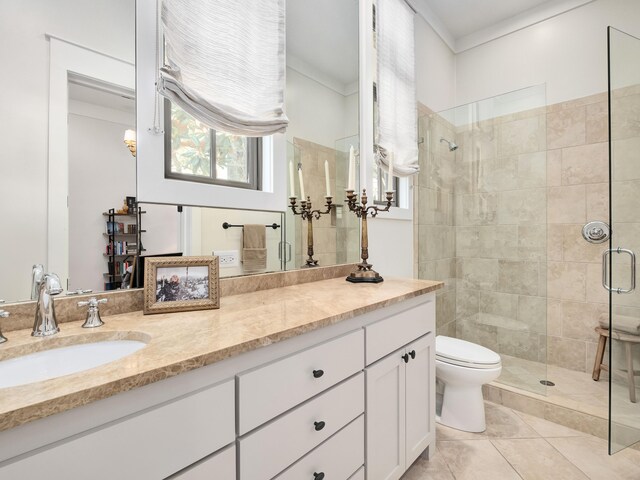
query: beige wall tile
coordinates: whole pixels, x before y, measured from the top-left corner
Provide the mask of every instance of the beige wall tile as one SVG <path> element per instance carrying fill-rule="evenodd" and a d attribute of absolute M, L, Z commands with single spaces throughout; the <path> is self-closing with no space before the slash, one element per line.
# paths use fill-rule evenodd
<path fill-rule="evenodd" d="M 562 149 L 556 149 L 554 150 L 547 150 L 547 186 L 562 186 Z"/>
<path fill-rule="evenodd" d="M 513 356 L 527 360 L 538 362 L 539 344 L 538 334 L 507 328 L 498 328 L 497 333 L 498 347 L 498 351 L 503 354 Z"/>
<path fill-rule="evenodd" d="M 562 150 L 562 184 L 567 185 L 586 184 L 607 182 L 609 161 L 608 154 L 608 143 L 597 143 L 565 148 Z"/>
<path fill-rule="evenodd" d="M 617 181 L 640 179 L 640 168 L 637 162 L 637 157 L 640 150 L 640 136 L 616 140 L 612 141 L 612 167 L 613 179 Z"/>
<path fill-rule="evenodd" d="M 544 261 L 547 257 L 547 230 L 546 225 L 520 225 L 518 228 L 518 258 L 524 260 L 529 260 Z"/>
<path fill-rule="evenodd" d="M 585 301 L 586 289 L 586 264 L 577 263 L 555 262 L 549 262 L 547 265 L 547 297 L 568 300 Z"/>
<path fill-rule="evenodd" d="M 586 108 L 583 106 L 575 108 L 567 108 L 556 112 L 552 112 L 547 115 L 547 149 L 553 149 L 584 144 L 586 139 Z"/>
<path fill-rule="evenodd" d="M 518 188 L 537 188 L 547 186 L 547 155 L 546 151 L 532 153 L 521 155 L 517 157 Z"/>
<path fill-rule="evenodd" d="M 523 296 L 518 297 L 517 319 L 528 327 L 528 332 L 541 333 L 546 333 L 547 329 L 547 300 L 545 297 Z"/>
<path fill-rule="evenodd" d="M 546 223 L 546 193 L 545 189 L 529 189 L 525 190 L 514 190 L 499 193 L 498 204 L 498 224 L 542 224 Z"/>
<path fill-rule="evenodd" d="M 496 290 L 498 282 L 498 260 L 477 258 L 464 258 L 458 264 L 458 271 L 457 277 L 462 288 L 482 290 Z"/>
<path fill-rule="evenodd" d="M 594 332 L 594 328 L 599 325 L 598 320 L 600 314 L 608 311 L 608 307 L 603 304 L 599 304 L 579 302 L 562 302 L 562 337 L 593 342 L 597 341 L 598 337 Z"/>
<path fill-rule="evenodd" d="M 540 151 L 545 149 L 545 139 L 544 120 L 542 115 L 500 124 L 498 127 L 498 156 L 509 156 Z"/>
<path fill-rule="evenodd" d="M 615 223 L 634 222 L 640 222 L 640 208 L 638 208 L 638 199 L 640 199 L 640 180 L 632 180 L 630 181 L 616 181 L 612 182 L 612 202 L 613 220 Z"/>
<path fill-rule="evenodd" d="M 475 289 L 466 289 L 461 285 L 457 287 L 456 306 L 456 319 L 462 321 L 473 317 L 477 315 L 479 311 L 479 298 L 480 292 Z"/>
<path fill-rule="evenodd" d="M 562 304 L 561 300 L 555 299 L 547 299 L 547 335 L 551 336 L 560 337 L 562 336 Z"/>
<path fill-rule="evenodd" d="M 606 100 L 592 104 L 586 106 L 586 143 L 606 142 L 608 139 L 608 103 Z"/>
<path fill-rule="evenodd" d="M 483 292 L 485 291 L 479 293 L 479 312 L 515 319 L 517 317 L 518 299 L 517 295 L 494 292 Z"/>
<path fill-rule="evenodd" d="M 589 221 L 598 220 L 609 222 L 609 183 L 602 183 L 600 184 L 593 184 L 586 187 L 586 202 L 587 218 Z"/>
<path fill-rule="evenodd" d="M 562 261 L 563 257 L 563 243 L 564 225 L 560 224 L 549 224 L 547 227 L 547 257 L 549 261 Z"/>
<path fill-rule="evenodd" d="M 494 193 L 482 193 L 478 194 L 463 195 L 455 200 L 460 200 L 455 206 L 461 212 L 456 219 L 456 225 L 478 225 L 495 224 L 497 221 L 498 195 Z"/>
<path fill-rule="evenodd" d="M 614 98 L 612 102 L 611 113 L 611 123 L 612 139 L 616 140 L 625 138 L 640 137 L 640 124 L 637 120 L 640 116 L 640 95 L 639 94 L 628 95 L 622 98 Z"/>
<path fill-rule="evenodd" d="M 572 186 L 552 187 L 548 189 L 548 205 L 547 218 L 549 223 L 586 223 L 586 195 L 585 186 L 579 185 L 577 186 Z"/>
<path fill-rule="evenodd" d="M 538 275 L 540 264 L 536 262 L 498 260 L 498 290 L 501 292 L 528 295 L 538 295 Z"/>
<path fill-rule="evenodd" d="M 578 371 L 586 371 L 585 365 L 586 355 L 586 345 L 584 341 L 548 336 L 548 360 L 550 364 L 556 365 Z"/>
<path fill-rule="evenodd" d="M 601 263 L 587 264 L 586 291 L 586 298 L 590 301 L 596 303 L 609 303 L 609 294 L 602 284 L 602 267 Z"/>

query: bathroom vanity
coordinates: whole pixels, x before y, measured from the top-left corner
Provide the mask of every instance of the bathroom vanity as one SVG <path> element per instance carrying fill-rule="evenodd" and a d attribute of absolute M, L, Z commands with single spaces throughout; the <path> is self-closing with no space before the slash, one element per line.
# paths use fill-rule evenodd
<path fill-rule="evenodd" d="M 435 439 L 435 290 L 442 286 L 439 282 L 393 278 L 377 285 L 347 284 L 342 277 L 335 279 L 223 297 L 220 310 L 149 316 L 136 312 L 105 317 L 106 325 L 94 331 L 81 330 L 80 322 L 64 323 L 55 341 L 65 344 L 93 341 L 90 336 L 146 339 L 147 346 L 132 355 L 91 370 L 43 382 L 2 389 L 0 399 L 0 479 L 37 478 L 56 472 L 66 479 L 182 479 L 253 480 L 398 479 L 421 453 L 428 455 Z M 34 341 L 26 331 L 13 331 L 6 346 L 24 350 Z"/>

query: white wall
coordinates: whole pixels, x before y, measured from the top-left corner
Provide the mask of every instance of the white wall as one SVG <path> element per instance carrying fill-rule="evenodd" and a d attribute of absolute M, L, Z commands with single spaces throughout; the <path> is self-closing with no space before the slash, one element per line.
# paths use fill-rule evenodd
<path fill-rule="evenodd" d="M 95 291 L 105 290 L 102 273 L 107 273 L 107 259 L 103 256 L 108 240 L 104 235 L 107 218 L 101 214 L 111 208 L 120 209 L 126 196 L 135 196 L 135 160 L 122 141 L 125 130 L 133 127 L 135 119 L 133 114 L 126 115 L 116 111 L 114 117 L 126 117 L 114 122 L 87 116 L 91 109 L 85 104 L 77 106 L 70 111 L 69 120 L 69 269 L 69 289 L 91 289 Z M 122 217 L 116 221 L 135 223 L 135 218 Z M 82 111 L 86 114 L 77 114 Z"/>
<path fill-rule="evenodd" d="M 286 136 L 289 141 L 295 137 L 304 139 L 334 149 L 336 140 L 358 134 L 358 94 L 345 95 L 326 86 L 291 68 L 287 68 L 286 97 L 286 113 L 290 121 Z"/>
<path fill-rule="evenodd" d="M 415 15 L 416 79 L 416 94 L 419 102 L 437 112 L 448 109 L 455 106 L 456 66 L 456 56 L 422 17 Z"/>
<path fill-rule="evenodd" d="M 602 92 L 607 91 L 607 46 L 606 27 L 610 25 L 634 35 L 640 35 L 640 6 L 637 0 L 598 0 L 579 8 L 461 53 L 457 55 L 456 104 L 463 104 L 537 84 L 547 83 L 547 104 L 553 104 Z"/>
<path fill-rule="evenodd" d="M 4 92 L 0 109 L 3 120 L 0 130 L 1 159 L 0 164 L 0 215 L 4 230 L 12 233 L 0 237 L 0 298 L 11 300 L 28 297 L 31 265 L 45 261 L 47 228 L 47 149 L 49 66 L 49 45 L 44 33 L 52 34 L 128 61 L 134 61 L 134 2 L 127 0 L 93 0 L 89 2 L 81 0 L 30 0 L 17 2 L 0 2 L 0 63 L 11 66 L 11 74 L 0 76 L 0 91 Z"/>

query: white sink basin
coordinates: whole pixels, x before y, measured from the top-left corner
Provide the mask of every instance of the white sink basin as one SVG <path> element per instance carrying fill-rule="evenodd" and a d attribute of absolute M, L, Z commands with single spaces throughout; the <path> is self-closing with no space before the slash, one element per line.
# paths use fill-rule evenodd
<path fill-rule="evenodd" d="M 0 361 L 0 388 L 4 388 L 33 383 L 87 370 L 112 362 L 134 353 L 146 346 L 145 342 L 134 340 L 112 340 L 66 346 L 42 351 Z"/>

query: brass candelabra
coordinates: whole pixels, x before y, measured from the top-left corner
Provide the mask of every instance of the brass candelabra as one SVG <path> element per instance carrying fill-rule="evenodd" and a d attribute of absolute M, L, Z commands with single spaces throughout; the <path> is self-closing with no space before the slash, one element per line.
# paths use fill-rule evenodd
<path fill-rule="evenodd" d="M 394 193 L 393 191 L 386 191 L 386 207 L 380 207 L 375 205 L 367 206 L 368 199 L 365 188 L 360 198 L 360 205 L 357 204 L 357 195 L 354 190 L 347 190 L 346 193 L 349 210 L 355 213 L 357 217 L 361 219 L 362 223 L 361 234 L 361 256 L 362 262 L 357 265 L 357 270 L 351 272 L 346 280 L 353 283 L 381 283 L 383 279 L 378 272 L 372 269 L 372 264 L 368 263 L 369 254 L 368 251 L 368 237 L 367 216 L 375 217 L 381 212 L 387 212 L 392 205 Z"/>
<path fill-rule="evenodd" d="M 302 219 L 307 221 L 307 251 L 308 257 L 304 266 L 302 267 L 314 267 L 318 266 L 318 261 L 313 258 L 314 253 L 313 236 L 313 219 L 319 220 L 322 215 L 329 214 L 333 208 L 331 195 L 326 197 L 326 211 L 314 210 L 312 208 L 312 203 L 310 197 L 307 195 L 307 199 L 301 201 L 300 209 L 297 208 L 297 197 L 290 197 L 290 206 L 294 215 L 301 215 Z"/>

